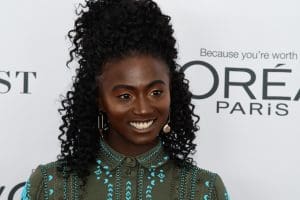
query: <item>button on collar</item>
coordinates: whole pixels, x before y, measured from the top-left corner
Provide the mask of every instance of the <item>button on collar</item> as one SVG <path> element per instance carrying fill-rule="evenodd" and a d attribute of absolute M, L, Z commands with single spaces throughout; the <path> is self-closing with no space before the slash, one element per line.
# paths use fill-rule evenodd
<path fill-rule="evenodd" d="M 136 159 L 130 157 L 126 157 L 125 160 L 125 165 L 129 167 L 135 167 L 136 165 Z"/>

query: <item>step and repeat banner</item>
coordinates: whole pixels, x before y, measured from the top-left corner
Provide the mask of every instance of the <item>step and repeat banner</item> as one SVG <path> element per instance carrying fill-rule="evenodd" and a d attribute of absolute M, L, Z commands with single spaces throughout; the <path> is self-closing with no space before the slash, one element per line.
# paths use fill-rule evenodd
<path fill-rule="evenodd" d="M 201 118 L 199 125 L 201 130 L 197 133 L 197 152 L 194 156 L 198 166 L 218 173 L 222 178 L 230 194 L 232 200 L 298 200 L 300 195 L 299 185 L 300 173 L 300 130 L 298 126 L 300 115 L 300 14 L 298 10 L 300 2 L 295 0 L 277 1 L 262 0 L 242 1 L 190 0 L 186 1 L 176 0 L 157 0 L 163 11 L 172 17 L 176 37 L 178 41 L 179 57 L 178 61 L 190 82 L 191 90 L 194 96 L 193 101 Z M 61 148 L 57 138 L 61 121 L 57 110 L 60 106 L 60 99 L 70 87 L 74 69 L 64 67 L 68 57 L 69 42 L 66 38 L 67 31 L 72 28 L 75 17 L 74 11 L 80 0 L 59 1 L 55 0 L 47 1 L 27 0 L 23 1 L 12 0 L 1 2 L 0 23 L 0 149 L 0 199 L 19 200 L 22 188 L 31 171 L 39 164 L 54 161 Z"/>

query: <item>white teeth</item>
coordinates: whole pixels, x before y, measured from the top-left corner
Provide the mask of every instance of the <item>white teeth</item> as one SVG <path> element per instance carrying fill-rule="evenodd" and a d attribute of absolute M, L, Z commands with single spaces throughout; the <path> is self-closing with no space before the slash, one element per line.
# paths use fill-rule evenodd
<path fill-rule="evenodd" d="M 153 124 L 154 120 L 149 120 L 151 121 L 143 122 L 130 122 L 130 125 L 138 129 L 144 129 L 148 128 Z"/>

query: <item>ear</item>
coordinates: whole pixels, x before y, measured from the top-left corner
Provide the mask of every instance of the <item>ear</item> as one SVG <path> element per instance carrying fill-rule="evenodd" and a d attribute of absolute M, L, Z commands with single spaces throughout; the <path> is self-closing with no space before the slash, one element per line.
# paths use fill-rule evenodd
<path fill-rule="evenodd" d="M 98 96 L 96 101 L 98 109 L 99 112 L 100 110 L 104 112 L 106 112 L 106 111 L 105 101 L 102 93 L 99 88 L 98 92 L 99 90 Z"/>
<path fill-rule="evenodd" d="M 100 110 L 104 111 L 103 100 L 102 101 L 102 96 L 99 91 L 98 97 L 96 101 L 97 105 L 99 111 Z"/>

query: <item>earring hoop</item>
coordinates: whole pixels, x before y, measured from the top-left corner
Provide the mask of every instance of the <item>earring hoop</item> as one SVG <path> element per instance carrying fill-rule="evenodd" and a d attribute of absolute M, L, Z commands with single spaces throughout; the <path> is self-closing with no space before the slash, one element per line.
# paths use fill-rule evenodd
<path fill-rule="evenodd" d="M 107 132 L 109 128 L 109 127 L 108 123 L 107 118 L 104 112 L 100 110 L 97 117 L 98 118 L 97 121 L 97 125 L 99 130 L 103 133 Z"/>

